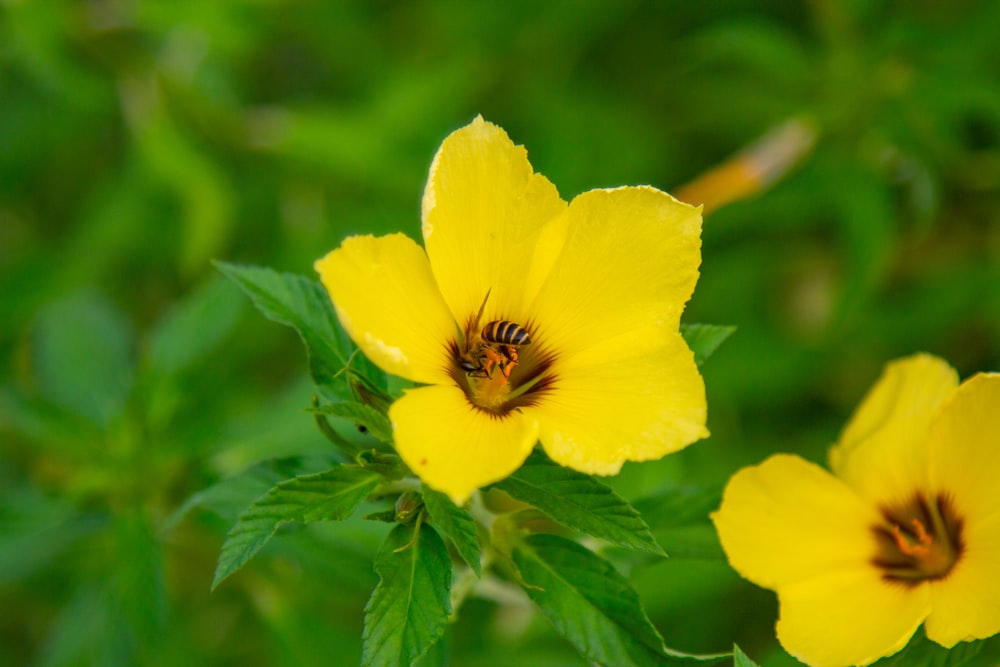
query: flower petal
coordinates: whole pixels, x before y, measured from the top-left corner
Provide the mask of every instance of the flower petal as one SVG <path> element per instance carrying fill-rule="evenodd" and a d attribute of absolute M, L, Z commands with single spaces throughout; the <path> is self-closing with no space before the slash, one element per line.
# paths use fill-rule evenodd
<path fill-rule="evenodd" d="M 695 289 L 700 261 L 701 214 L 699 210 L 650 187 L 631 187 L 611 190 L 595 190 L 576 197 L 569 206 L 562 249 L 529 309 L 536 330 L 531 333 L 566 359 L 601 342 L 630 337 L 630 332 L 658 327 L 676 331 L 684 306 Z"/>
<path fill-rule="evenodd" d="M 964 382 L 942 408 L 932 424 L 930 438 L 930 461 L 933 494 L 946 495 L 963 523 L 962 534 L 964 549 L 952 572 L 932 586 L 933 613 L 927 622 L 927 636 L 948 648 L 959 641 L 984 638 L 1000 632 L 1000 578 L 996 575 L 1000 560 L 1000 496 L 997 492 L 997 481 L 1000 477 L 1000 444 L 997 439 L 1000 416 L 1000 374 L 979 374 Z"/>
<path fill-rule="evenodd" d="M 741 469 L 728 482 L 720 508 L 712 517 L 730 563 L 741 575 L 759 585 L 773 589 L 827 575 L 833 572 L 878 571 L 870 562 L 875 548 L 871 527 L 882 520 L 877 511 L 848 486 L 819 466 L 793 455 L 777 454 L 758 465 Z"/>
<path fill-rule="evenodd" d="M 915 489 L 928 487 L 927 439 L 932 417 L 937 409 L 958 385 L 957 374 L 946 362 L 926 354 L 919 354 L 888 364 L 882 375 L 866 396 L 843 432 L 838 444 L 830 450 L 831 467 L 837 475 L 868 498 L 882 505 L 896 505 L 911 500 Z"/>
<path fill-rule="evenodd" d="M 449 495 L 456 504 L 463 504 L 475 489 L 504 478 L 518 468 L 528 456 L 537 440 L 537 424 L 517 411 L 501 418 L 473 408 L 461 390 L 454 386 L 439 385 L 410 390 L 390 407 L 389 415 L 393 425 L 396 447 L 404 461 L 428 485 Z"/>
<path fill-rule="evenodd" d="M 731 565 L 743 576 L 778 593 L 781 613 L 776 632 L 787 651 L 811 665 L 841 665 L 866 664 L 901 649 L 929 611 L 927 587 L 909 588 L 885 583 L 879 570 L 870 563 L 874 547 L 871 526 L 880 521 L 879 513 L 846 484 L 815 464 L 791 455 L 777 454 L 758 465 L 742 469 L 729 480 L 720 509 L 711 516 Z"/>
<path fill-rule="evenodd" d="M 401 233 L 377 238 L 369 235 L 346 238 L 340 247 L 316 262 L 315 267 L 331 297 L 342 325 L 366 356 L 386 372 L 418 382 L 430 383 L 449 381 L 446 368 L 450 362 L 446 342 L 456 336 L 456 326 L 435 284 L 426 255 L 415 242 Z"/>
<path fill-rule="evenodd" d="M 544 224 L 558 216 L 566 207 L 555 188 L 544 176 L 534 173 L 523 147 L 515 146 L 502 129 L 477 117 L 472 123 L 447 137 L 433 160 L 422 204 L 424 242 L 437 282 L 456 320 L 463 323 L 477 312 L 488 291 L 490 295 L 484 314 L 484 322 L 502 318 L 522 319 L 526 277 L 535 255 L 536 239 Z"/>
<path fill-rule="evenodd" d="M 777 625 L 777 638 L 788 652 L 807 664 L 817 667 L 833 667 L 870 664 L 882 657 L 894 654 L 905 646 L 930 609 L 927 585 L 909 588 L 884 582 L 874 567 L 835 572 L 782 587 L 778 591 L 780 615 Z"/>
<path fill-rule="evenodd" d="M 945 494 L 951 499 L 957 513 L 968 523 L 988 520 L 1000 516 L 1000 494 L 997 490 L 997 481 L 1000 477 L 1000 442 L 997 435 L 1000 430 L 1000 374 L 979 374 L 965 381 L 941 408 L 930 427 L 929 450 L 932 488 L 936 493 Z"/>
<path fill-rule="evenodd" d="M 954 569 L 945 579 L 931 583 L 932 611 L 926 622 L 926 632 L 929 638 L 942 645 L 949 648 L 958 642 L 989 637 L 1000 632 L 1000 579 L 997 575 L 997 568 L 1000 561 L 1000 516 L 995 515 L 992 519 L 967 526 L 963 532 L 966 548 Z"/>
<path fill-rule="evenodd" d="M 655 459 L 680 449 L 708 435 L 705 423 L 707 410 L 704 385 L 691 353 L 678 332 L 666 333 L 660 327 L 636 333 L 637 345 L 625 359 L 619 347 L 607 348 L 604 357 L 595 347 L 593 355 L 580 355 L 566 362 L 558 358 L 552 368 L 557 380 L 536 405 L 524 411 L 538 419 L 541 439 L 547 453 L 555 462 L 592 474 L 615 474 L 626 460 L 637 461 Z M 635 349 L 641 349 L 645 354 L 635 355 Z"/>

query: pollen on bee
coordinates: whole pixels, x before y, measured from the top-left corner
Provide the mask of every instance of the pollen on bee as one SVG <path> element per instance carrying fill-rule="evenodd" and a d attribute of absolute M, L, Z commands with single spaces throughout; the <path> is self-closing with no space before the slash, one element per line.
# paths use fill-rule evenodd
<path fill-rule="evenodd" d="M 550 371 L 554 356 L 529 333 L 535 326 L 531 320 L 524 326 L 514 321 L 499 317 L 480 326 L 490 294 L 488 290 L 476 315 L 467 319 L 458 338 L 448 341 L 447 345 L 451 358 L 449 373 L 472 407 L 497 417 L 502 417 L 522 407 L 534 404 L 553 385 L 555 378 Z"/>

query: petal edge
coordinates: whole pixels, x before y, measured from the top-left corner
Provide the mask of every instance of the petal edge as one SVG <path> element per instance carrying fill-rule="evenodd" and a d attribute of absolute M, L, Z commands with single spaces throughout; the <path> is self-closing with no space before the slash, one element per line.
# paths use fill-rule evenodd
<path fill-rule="evenodd" d="M 519 467 L 531 452 L 537 439 L 537 423 L 516 412 L 500 419 L 472 407 L 460 389 L 454 386 L 438 385 L 409 390 L 390 407 L 389 414 L 395 435 L 397 451 L 410 468 L 429 486 L 450 496 L 457 505 L 463 504 L 475 490 L 507 476 Z"/>
<path fill-rule="evenodd" d="M 348 237 L 340 246 L 314 264 L 332 300 L 342 325 L 366 356 L 386 372 L 418 382 L 429 383 L 447 381 L 446 367 L 449 360 L 446 342 L 456 336 L 456 327 L 436 287 L 425 253 L 413 240 L 401 233 L 380 237 L 368 235 Z"/>

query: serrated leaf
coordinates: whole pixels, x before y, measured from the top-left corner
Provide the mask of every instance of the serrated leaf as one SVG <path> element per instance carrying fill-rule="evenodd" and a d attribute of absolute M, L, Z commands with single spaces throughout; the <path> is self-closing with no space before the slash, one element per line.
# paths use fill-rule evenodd
<path fill-rule="evenodd" d="M 565 527 L 583 532 L 633 550 L 659 555 L 665 555 L 661 547 L 657 544 L 644 520 L 627 502 L 607 486 L 587 475 L 555 464 L 540 451 L 535 450 L 520 469 L 509 477 L 493 485 L 516 499 L 531 505 Z"/>
<path fill-rule="evenodd" d="M 314 412 L 330 416 L 348 419 L 366 428 L 369 434 L 384 443 L 392 443 L 392 429 L 391 424 L 385 415 L 369 405 L 351 401 L 344 401 L 323 405 L 310 410 Z"/>
<path fill-rule="evenodd" d="M 418 521 L 409 525 L 397 525 L 388 535 L 375 560 L 375 569 L 381 579 L 365 608 L 362 664 L 371 667 L 408 667 L 431 649 L 444 633 L 450 611 L 451 562 L 444 542 L 431 526 Z"/>
<path fill-rule="evenodd" d="M 963 667 L 972 664 L 982 650 L 983 642 L 960 642 L 950 649 L 945 648 L 927 638 L 924 631 L 920 628 L 902 651 L 878 661 L 872 667 L 908 667 L 912 665 L 918 665 L 922 667 Z"/>
<path fill-rule="evenodd" d="M 576 543 L 556 535 L 533 534 L 514 546 L 513 559 L 519 571 L 524 589 L 562 636 L 566 639 L 585 657 L 607 667 L 630 667 L 688 665 L 701 659 L 715 659 L 716 656 L 690 656 L 666 649 L 662 638 L 648 618 L 634 589 L 608 562 Z"/>
<path fill-rule="evenodd" d="M 480 547 L 477 528 L 475 521 L 469 513 L 454 504 L 446 495 L 428 488 L 424 487 L 422 494 L 424 505 L 433 523 L 454 545 L 459 554 L 478 576 L 481 576 Z"/>
<path fill-rule="evenodd" d="M 680 331 L 688 345 L 694 353 L 696 363 L 700 368 L 727 338 L 728 339 L 736 330 L 736 326 L 729 326 L 702 324 L 681 324 Z"/>
<path fill-rule="evenodd" d="M 256 501 L 243 513 L 227 535 L 222 547 L 215 573 L 212 589 L 245 564 L 270 538 L 281 525 L 288 522 L 308 522 L 346 519 L 357 506 L 377 485 L 381 479 L 379 475 L 363 468 L 348 466 L 338 466 L 320 473 L 293 478 L 277 485 Z"/>
<path fill-rule="evenodd" d="M 734 644 L 733 651 L 733 663 L 734 667 L 760 667 L 757 663 L 752 660 L 741 650 L 739 646 Z"/>
<path fill-rule="evenodd" d="M 346 396 L 346 382 L 335 384 L 335 376 L 346 367 L 353 349 L 347 337 L 340 328 L 329 297 L 321 285 L 302 276 L 277 272 L 268 268 L 236 265 L 218 262 L 217 267 L 249 296 L 257 309 L 270 319 L 295 329 L 306 347 L 311 374 L 317 385 L 331 389 L 335 395 Z"/>
<path fill-rule="evenodd" d="M 206 283 L 176 306 L 155 326 L 149 338 L 148 355 L 149 368 L 155 374 L 172 375 L 190 368 L 208 356 L 234 328 L 244 307 L 244 302 L 233 285 L 216 276 Z"/>
<path fill-rule="evenodd" d="M 122 313 L 103 296 L 89 292 L 83 292 L 48 306 L 40 313 L 36 324 L 34 358 L 39 385 L 44 395 L 58 405 L 102 427 L 122 413 L 129 394 L 133 375 L 133 338 L 130 324 Z"/>

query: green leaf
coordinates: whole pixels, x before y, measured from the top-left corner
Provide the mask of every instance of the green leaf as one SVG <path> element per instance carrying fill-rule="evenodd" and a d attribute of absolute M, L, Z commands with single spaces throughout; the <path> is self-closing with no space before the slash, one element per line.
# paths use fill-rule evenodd
<path fill-rule="evenodd" d="M 686 665 L 701 658 L 671 651 L 664 646 L 663 639 L 648 618 L 634 589 L 608 562 L 574 542 L 555 535 L 533 534 L 514 546 L 513 558 L 521 577 L 524 589 L 558 631 L 585 657 L 607 667 L 640 667 L 650 665 Z"/>
<path fill-rule="evenodd" d="M 368 470 L 352 466 L 338 466 L 320 473 L 293 478 L 277 485 L 256 501 L 244 512 L 227 535 L 220 554 L 213 582 L 212 589 L 241 567 L 264 545 L 282 524 L 289 522 L 308 522 L 346 519 L 382 479 L 379 475 Z"/>
<path fill-rule="evenodd" d="M 422 493 L 424 505 L 433 523 L 454 545 L 459 554 L 478 576 L 481 576 L 480 547 L 477 529 L 475 521 L 469 513 L 454 504 L 446 495 L 431 489 L 425 486 Z"/>
<path fill-rule="evenodd" d="M 655 530 L 655 537 L 673 559 L 685 558 L 712 561 L 726 562 L 726 556 L 714 527 L 710 522 L 706 521 L 702 524 Z"/>
<path fill-rule="evenodd" d="M 388 535 L 376 558 L 374 567 L 381 579 L 365 609 L 362 664 L 371 667 L 408 667 L 431 649 L 444 633 L 450 611 L 451 560 L 444 542 L 432 527 L 419 521 L 409 525 L 397 525 Z"/>
<path fill-rule="evenodd" d="M 721 487 L 714 485 L 688 485 L 670 488 L 663 493 L 636 501 L 633 505 L 651 528 L 657 540 L 673 558 L 692 558 L 725 561 L 725 555 L 708 514 L 719 506 L 721 495 Z"/>
<path fill-rule="evenodd" d="M 288 474 L 281 475 L 268 464 L 263 463 L 251 467 L 237 474 L 219 481 L 208 487 L 193 494 L 163 521 L 162 530 L 172 530 L 192 509 L 201 508 L 215 513 L 223 518 L 235 521 L 239 515 L 253 499 L 258 498 L 284 479 Z"/>
<path fill-rule="evenodd" d="M 661 547 L 657 544 L 644 520 L 627 502 L 608 487 L 589 476 L 553 463 L 540 451 L 536 449 L 519 470 L 494 486 L 518 500 L 530 504 L 565 527 L 583 532 L 633 550 L 659 555 L 665 555 Z"/>
<path fill-rule="evenodd" d="M 244 302 L 232 284 L 215 276 L 170 311 L 167 316 L 156 325 L 150 335 L 148 351 L 148 365 L 154 374 L 173 375 L 191 368 L 208 357 L 211 353 L 234 328 L 244 307 Z"/>
<path fill-rule="evenodd" d="M 311 409 L 312 412 L 334 417 L 345 418 L 365 427 L 368 433 L 381 442 L 392 443 L 392 427 L 387 417 L 376 409 L 366 404 L 350 401 L 344 401 L 324 405 Z"/>
<path fill-rule="evenodd" d="M 960 642 L 950 649 L 945 648 L 927 638 L 923 629 L 920 629 L 902 651 L 874 663 L 874 667 L 908 667 L 912 665 L 918 665 L 922 667 L 962 667 L 973 664 L 983 647 L 984 642 Z"/>
<path fill-rule="evenodd" d="M 447 667 L 452 664 L 451 655 L 450 637 L 446 635 L 441 640 L 434 643 L 428 651 L 411 666 L 413 667 Z"/>
<path fill-rule="evenodd" d="M 236 265 L 218 262 L 217 267 L 249 296 L 256 307 L 269 319 L 293 328 L 297 331 L 306 348 L 312 377 L 317 385 L 331 390 L 335 395 L 346 396 L 346 379 L 334 386 L 336 377 L 346 366 L 354 348 L 339 326 L 328 295 L 321 285 L 302 276 L 277 272 L 267 268 Z"/>
<path fill-rule="evenodd" d="M 696 364 L 700 367 L 718 349 L 720 345 L 736 331 L 736 326 L 729 326 L 702 324 L 682 324 L 680 328 L 681 333 L 688 345 L 694 353 Z"/>
<path fill-rule="evenodd" d="M 733 661 L 734 667 L 759 667 L 759 665 L 748 657 L 740 648 L 740 647 L 734 644 L 733 653 Z"/>
<path fill-rule="evenodd" d="M 57 404 L 102 427 L 121 414 L 129 394 L 133 375 L 133 338 L 130 325 L 122 313 L 104 297 L 90 292 L 83 292 L 46 307 L 39 315 L 35 331 L 35 365 L 43 394 Z"/>
<path fill-rule="evenodd" d="M 370 383 L 369 389 L 384 395 L 387 389 L 388 383 L 387 375 L 364 355 L 357 351 L 349 360 L 352 385 L 363 401 L 365 396 L 360 394 L 364 383 Z M 376 408 L 381 409 L 380 405 L 375 405 Z"/>
<path fill-rule="evenodd" d="M 685 485 L 669 488 L 664 492 L 635 501 L 633 505 L 651 528 L 667 527 L 674 528 L 701 524 L 709 521 L 708 514 L 719 506 L 722 488 L 717 485 Z"/>

